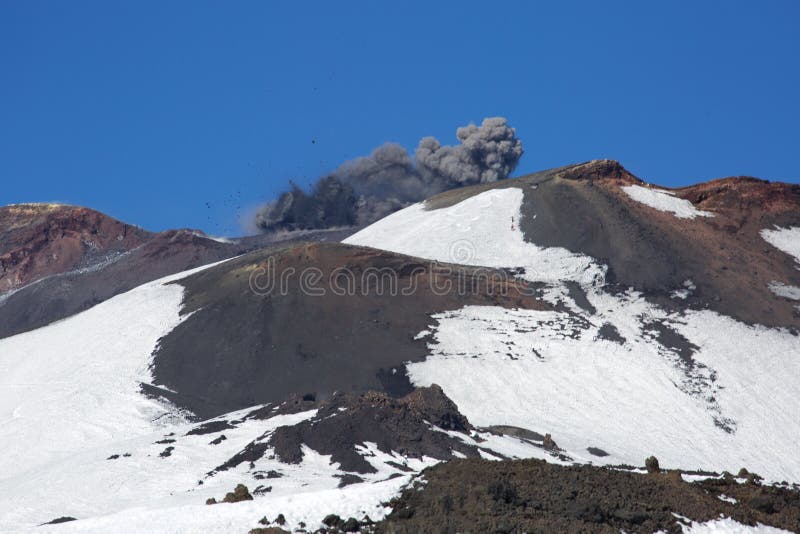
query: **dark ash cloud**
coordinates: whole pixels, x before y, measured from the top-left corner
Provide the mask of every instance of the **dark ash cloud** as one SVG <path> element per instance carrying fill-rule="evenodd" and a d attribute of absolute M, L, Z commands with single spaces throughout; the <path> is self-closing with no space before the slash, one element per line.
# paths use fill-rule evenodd
<path fill-rule="evenodd" d="M 413 157 L 399 144 L 387 143 L 377 148 L 368 156 L 348 161 L 330 174 L 319 179 L 307 193 L 294 184 L 276 200 L 262 207 L 256 215 L 256 226 L 264 231 L 314 229 L 368 224 L 404 207 L 445 190 L 480 183 L 492 182 L 507 178 L 516 167 L 523 153 L 522 143 L 503 117 L 485 118 L 480 126 L 472 124 L 457 129 L 458 145 L 443 146 L 434 137 L 425 137 L 420 141 Z"/>

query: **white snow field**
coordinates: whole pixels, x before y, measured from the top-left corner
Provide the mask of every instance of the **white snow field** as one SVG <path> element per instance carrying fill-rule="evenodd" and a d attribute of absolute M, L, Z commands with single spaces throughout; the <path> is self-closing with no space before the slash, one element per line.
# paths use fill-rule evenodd
<path fill-rule="evenodd" d="M 737 471 L 742 465 L 773 481 L 800 481 L 800 360 L 800 338 L 784 330 L 748 325 L 707 310 L 670 315 L 632 291 L 614 297 L 599 288 L 606 268 L 590 258 L 559 249 L 546 249 L 524 242 L 519 226 L 509 222 L 519 220 L 523 192 L 518 187 L 486 191 L 451 207 L 427 211 L 421 203 L 399 211 L 352 236 L 346 242 L 441 261 L 453 261 L 454 247 L 468 252 L 456 261 L 481 266 L 524 267 L 524 279 L 548 282 L 547 300 L 566 302 L 570 312 L 547 312 L 474 305 L 432 316 L 428 332 L 430 358 L 407 366 L 414 385 L 439 384 L 474 425 L 513 425 L 552 435 L 556 442 L 577 458 L 597 463 L 642 465 L 648 455 L 658 456 L 662 466 Z M 583 312 L 558 280 L 579 281 L 596 313 Z M 657 328 L 666 328 L 686 339 L 684 350 L 659 343 Z M 624 341 L 602 339 L 600 327 L 611 324 Z M 610 454 L 606 458 L 593 457 L 583 451 L 595 446 Z"/>
<path fill-rule="evenodd" d="M 635 200 L 658 210 L 673 213 L 676 217 L 692 219 L 699 216 L 704 217 L 713 217 L 713 213 L 705 211 L 697 210 L 690 201 L 676 197 L 672 192 L 665 190 L 639 186 L 640 185 L 631 185 L 620 188 L 629 196 Z"/>
<path fill-rule="evenodd" d="M 800 263 L 800 227 L 781 228 L 776 226 L 775 229 L 765 229 L 760 232 L 762 238 L 775 247 L 784 252 L 794 257 L 797 262 Z"/>

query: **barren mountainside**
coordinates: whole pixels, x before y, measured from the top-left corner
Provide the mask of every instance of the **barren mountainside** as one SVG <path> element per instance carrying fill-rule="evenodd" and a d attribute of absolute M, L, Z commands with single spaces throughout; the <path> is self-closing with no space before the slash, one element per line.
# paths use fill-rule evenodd
<path fill-rule="evenodd" d="M 0 294 L 0 490 L 0 529 L 4 532 L 370 532 L 800 532 L 800 334 L 800 186 L 736 176 L 672 190 L 647 183 L 613 160 L 599 160 L 440 193 L 362 228 L 264 234 L 235 240 L 217 239 L 187 229 L 151 234 L 82 208 L 32 204 L 0 208 L 0 244 L 5 292 Z"/>

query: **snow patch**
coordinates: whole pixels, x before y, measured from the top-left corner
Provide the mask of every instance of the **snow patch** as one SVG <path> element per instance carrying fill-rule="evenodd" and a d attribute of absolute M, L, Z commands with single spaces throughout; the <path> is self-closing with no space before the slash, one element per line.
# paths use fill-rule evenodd
<path fill-rule="evenodd" d="M 684 282 L 682 287 L 671 292 L 671 297 L 676 298 L 683 300 L 687 299 L 696 290 L 696 286 L 690 279 L 686 279 Z"/>
<path fill-rule="evenodd" d="M 705 211 L 697 210 L 690 201 L 676 197 L 673 193 L 669 191 L 636 185 L 629 185 L 621 188 L 626 194 L 634 200 L 661 211 L 673 213 L 676 217 L 681 218 L 693 219 L 699 216 L 704 217 L 714 217 L 713 213 Z"/>
<path fill-rule="evenodd" d="M 760 235 L 765 240 L 773 246 L 795 258 L 795 260 L 800 264 L 800 227 L 793 227 L 783 228 L 776 225 L 774 229 L 765 229 L 761 230 Z"/>
<path fill-rule="evenodd" d="M 681 525 L 682 531 L 686 534 L 750 534 L 754 533 L 767 534 L 772 534 L 789 533 L 789 531 L 761 524 L 754 526 L 745 525 L 730 518 L 721 518 L 714 520 L 701 523 L 693 522 L 689 525 Z"/>
<path fill-rule="evenodd" d="M 800 300 L 800 287 L 793 286 L 784 284 L 780 282 L 776 281 L 769 282 L 769 288 L 775 295 L 793 300 Z"/>

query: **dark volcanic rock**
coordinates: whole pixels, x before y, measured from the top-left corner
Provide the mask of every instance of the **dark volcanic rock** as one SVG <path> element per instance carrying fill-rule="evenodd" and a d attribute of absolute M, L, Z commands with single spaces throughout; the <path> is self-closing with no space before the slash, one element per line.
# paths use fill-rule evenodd
<path fill-rule="evenodd" d="M 315 399 L 328 399 L 335 391 L 357 392 L 377 390 L 401 397 L 411 390 L 403 368 L 407 362 L 421 361 L 428 355 L 427 342 L 414 336 L 428 327 L 430 314 L 459 308 L 470 303 L 547 310 L 553 307 L 531 296 L 526 282 L 503 276 L 494 287 L 486 288 L 486 269 L 469 267 L 462 270 L 393 253 L 346 245 L 317 243 L 260 251 L 203 271 L 178 282 L 186 288 L 183 311 L 192 315 L 161 340 L 153 364 L 154 384 L 165 386 L 162 396 L 204 419 L 253 405 L 279 402 L 293 395 L 311 395 Z M 304 272 L 318 276 L 312 292 L 297 274 Z M 448 284 L 453 288 L 466 287 L 466 291 L 437 292 Z M 375 273 L 385 275 L 391 282 L 381 285 Z M 287 280 L 281 289 L 281 275 Z"/>
<path fill-rule="evenodd" d="M 595 447 L 589 447 L 588 446 L 587 451 L 588 452 L 594 456 L 601 457 L 605 457 L 610 455 L 605 451 L 599 448 Z"/>
<path fill-rule="evenodd" d="M 52 520 L 48 522 L 43 524 L 44 525 L 51 525 L 64 523 L 78 520 L 76 518 L 67 516 L 63 516 Z"/>
<path fill-rule="evenodd" d="M 222 432 L 222 431 L 235 428 L 228 421 L 220 420 L 215 421 L 211 421 L 203 423 L 188 431 L 186 435 L 201 435 Z"/>
<path fill-rule="evenodd" d="M 299 463 L 302 459 L 301 445 L 305 444 L 319 453 L 332 456 L 332 461 L 339 463 L 344 471 L 367 473 L 376 471 L 356 450 L 356 446 L 369 442 L 376 443 L 382 452 L 394 452 L 413 457 L 427 456 L 440 459 L 452 459 L 452 449 L 470 456 L 478 456 L 477 450 L 440 432 L 430 429 L 426 421 L 444 430 L 468 432 L 472 427 L 437 385 L 427 388 L 421 388 L 403 398 L 395 399 L 383 394 L 371 392 L 358 396 L 346 395 L 336 395 L 321 406 L 316 417 L 293 426 L 280 427 L 273 433 L 268 442 L 280 460 L 289 463 Z"/>
<path fill-rule="evenodd" d="M 393 512 L 377 525 L 377 531 L 386 533 L 447 532 L 593 532 L 605 533 L 662 531 L 676 534 L 682 531 L 677 514 L 695 521 L 708 521 L 724 515 L 747 525 L 760 523 L 794 531 L 800 523 L 800 491 L 780 488 L 759 488 L 722 479 L 711 479 L 698 483 L 688 483 L 668 473 L 645 475 L 591 466 L 561 466 L 537 460 L 521 460 L 497 462 L 469 459 L 441 463 L 422 472 L 426 484 L 410 486 L 392 504 Z M 733 505 L 717 498 L 722 494 L 736 498 L 740 503 Z"/>
<path fill-rule="evenodd" d="M 369 392 L 361 395 L 337 394 L 321 404 L 315 417 L 292 426 L 284 426 L 252 443 L 216 470 L 229 469 L 242 463 L 255 461 L 272 448 L 278 458 L 285 463 L 299 463 L 302 459 L 302 444 L 322 454 L 331 456 L 331 460 L 340 464 L 343 471 L 354 473 L 371 473 L 376 471 L 356 449 L 367 442 L 376 443 L 379 450 L 387 453 L 395 452 L 405 456 L 417 458 L 424 456 L 445 460 L 453 458 L 452 451 L 457 451 L 467 456 L 479 456 L 478 449 L 448 435 L 440 430 L 468 433 L 472 427 L 437 385 L 426 388 L 420 388 L 403 398 L 393 398 L 383 393 Z M 358 482 L 355 475 L 344 474 L 342 484 Z"/>
<path fill-rule="evenodd" d="M 260 527 L 249 530 L 249 534 L 292 534 L 288 531 L 279 527 Z"/>
<path fill-rule="evenodd" d="M 648 473 L 660 473 L 660 468 L 659 463 L 656 457 L 651 456 L 646 459 L 645 464 L 646 469 Z"/>

